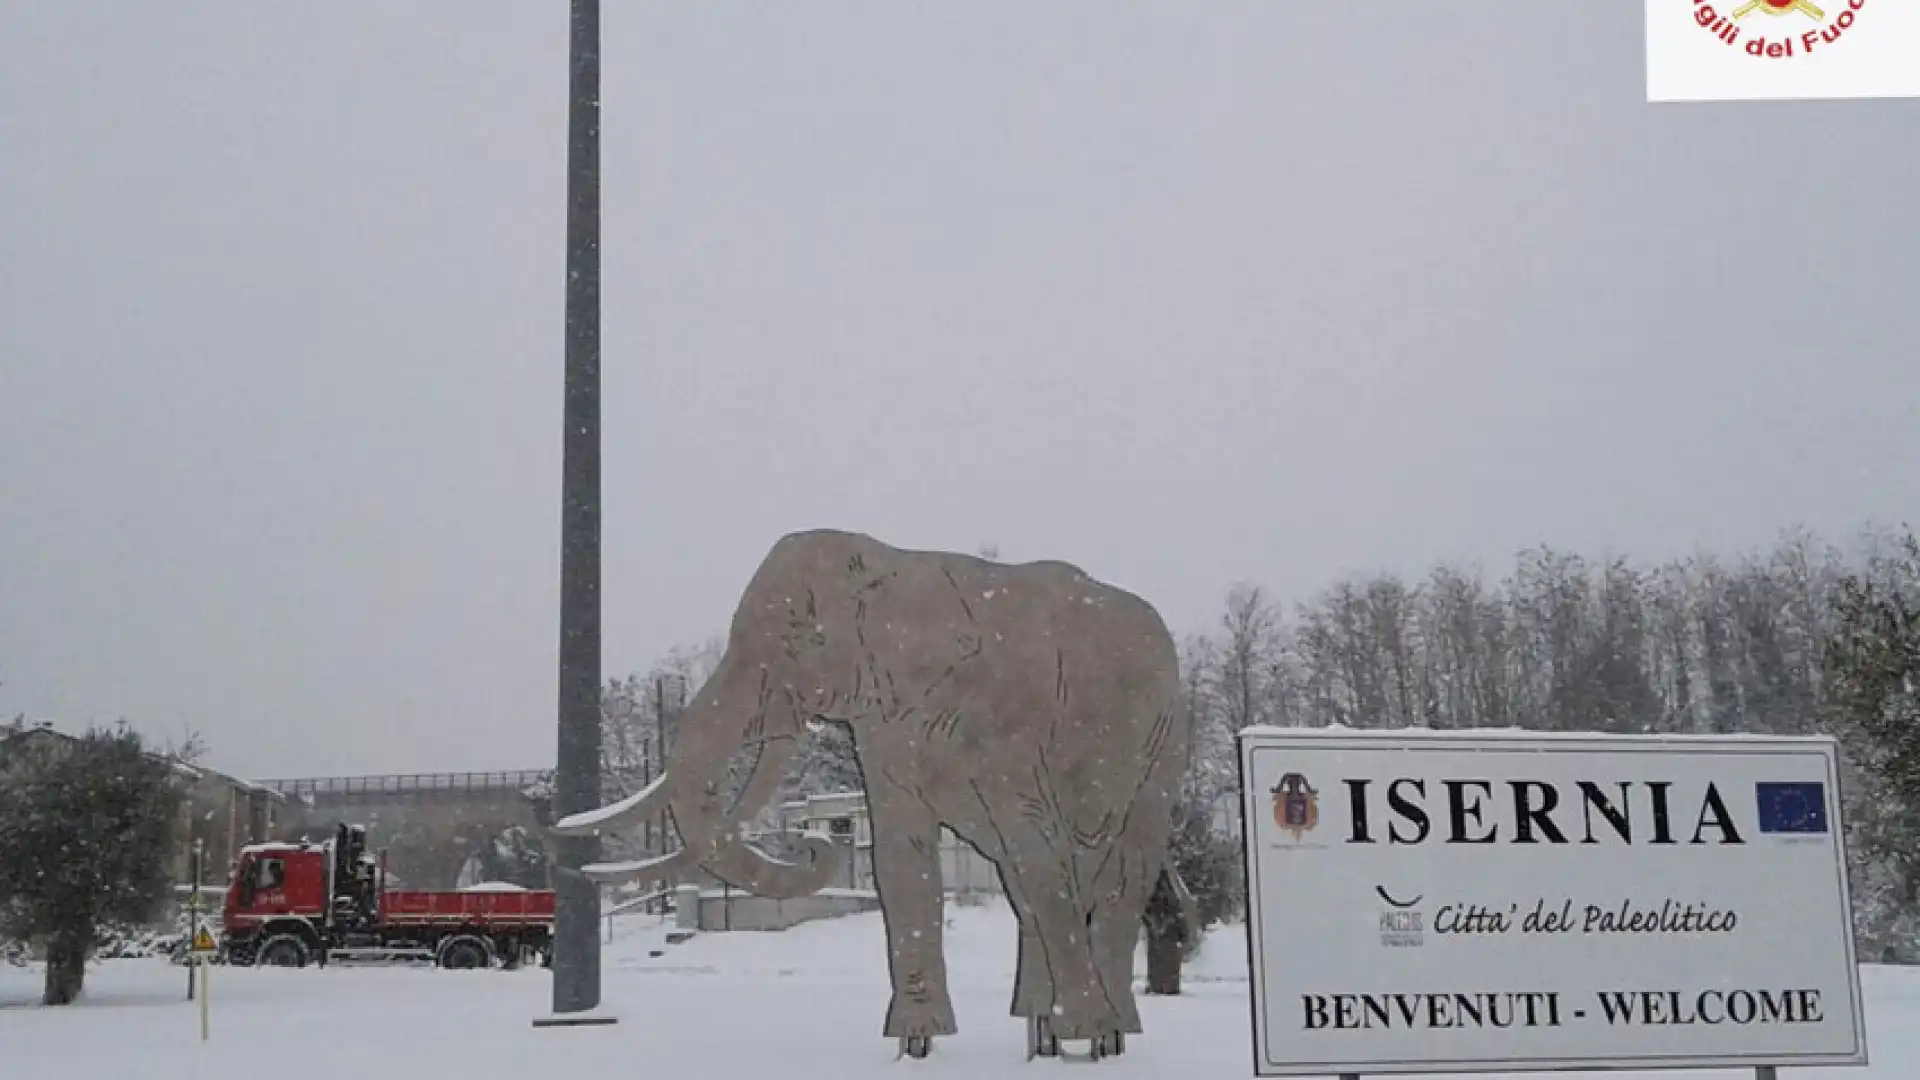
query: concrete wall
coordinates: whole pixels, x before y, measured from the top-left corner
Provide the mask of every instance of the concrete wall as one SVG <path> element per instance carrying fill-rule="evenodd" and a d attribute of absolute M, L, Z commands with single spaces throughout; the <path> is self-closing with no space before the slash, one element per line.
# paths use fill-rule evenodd
<path fill-rule="evenodd" d="M 879 909 L 877 894 L 869 890 L 829 889 L 812 896 L 788 900 L 774 900 L 725 889 L 700 889 L 698 893 L 697 929 L 704 931 L 779 931 L 804 922 Z"/>
<path fill-rule="evenodd" d="M 758 897 L 729 887 L 697 870 L 685 875 L 686 880 L 675 889 L 676 924 L 679 928 L 707 932 L 744 931 L 776 931 L 821 918 L 831 918 L 880 908 L 872 872 L 870 831 L 860 826 L 843 841 L 847 882 L 812 896 L 783 901 Z M 942 830 L 941 867 L 945 896 L 955 899 L 998 894 L 1002 886 L 995 866 L 949 831 Z M 860 795 L 839 794 L 783 807 L 782 826 L 792 830 L 810 828 L 826 833 L 820 824 L 835 817 L 849 818 L 865 826 L 865 809 Z M 779 855 L 777 835 L 764 835 L 758 840 Z"/>
<path fill-rule="evenodd" d="M 841 792 L 786 803 L 779 808 L 779 824 L 784 829 L 849 838 L 852 848 L 847 857 L 845 880 L 838 883 L 841 887 L 859 890 L 873 890 L 871 822 L 862 792 Z M 943 890 L 947 896 L 992 895 L 1003 891 L 997 868 L 951 831 L 943 828 L 941 832 L 940 860 Z"/>

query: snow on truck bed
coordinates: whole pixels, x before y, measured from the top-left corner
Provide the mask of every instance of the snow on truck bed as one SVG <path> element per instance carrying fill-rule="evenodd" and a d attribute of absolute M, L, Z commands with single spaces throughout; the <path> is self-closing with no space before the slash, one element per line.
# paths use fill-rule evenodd
<path fill-rule="evenodd" d="M 456 891 L 468 893 L 523 893 L 529 891 L 523 887 L 509 882 L 482 882 L 462 888 Z"/>
<path fill-rule="evenodd" d="M 654 1076 L 725 1080 L 890 1080 L 913 1076 L 990 1080 L 1011 1076 L 1054 1077 L 1063 1067 L 1084 1080 L 1224 1080 L 1251 1076 L 1244 935 L 1238 927 L 1215 931 L 1188 969 L 1187 993 L 1175 999 L 1141 998 L 1146 1033 L 1130 1041 L 1126 1057 L 1097 1065 L 1023 1059 L 1023 1024 L 1007 1015 L 1014 959 L 1013 920 L 1003 907 L 951 908 L 946 950 L 961 1034 L 942 1041 L 928 1061 L 895 1060 L 895 1044 L 878 1034 L 888 995 L 881 923 L 876 913 L 806 924 L 781 933 L 705 934 L 677 947 L 664 945 L 665 926 L 645 915 L 616 919 L 615 940 L 605 947 L 604 999 L 622 1022 L 610 1028 L 535 1031 L 529 1021 L 550 1010 L 550 979 L 544 970 L 453 972 L 414 969 L 214 970 L 211 1043 L 197 1042 L 197 1012 L 184 999 L 185 972 L 157 960 L 108 961 L 90 970 L 88 998 L 70 1009 L 37 1009 L 38 973 L 0 965 L 0 1075 L 33 1080 L 235 1080 L 270 1075 L 276 1080 L 418 1080 L 423 1077 Z M 1920 971 L 1869 967 L 1864 974 L 1873 1066 L 1862 1070 L 1787 1070 L 1790 1080 L 1913 1080 L 1920 1075 Z M 1751 1080 L 1748 1073 L 1609 1074 L 1620 1079 Z"/>

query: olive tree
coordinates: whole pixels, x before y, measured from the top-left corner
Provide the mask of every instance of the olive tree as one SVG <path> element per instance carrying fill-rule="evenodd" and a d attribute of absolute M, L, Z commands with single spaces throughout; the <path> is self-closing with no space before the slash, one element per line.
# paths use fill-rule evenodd
<path fill-rule="evenodd" d="M 180 809 L 189 791 L 179 755 L 150 751 L 137 734 L 123 725 L 70 737 L 45 729 L 27 729 L 16 723 L 0 728 L 0 936 L 43 944 L 46 958 L 44 1004 L 63 1005 L 74 1001 L 82 991 L 86 965 L 102 927 L 148 920 L 161 907 L 170 888 L 169 855 L 175 850 Z"/>

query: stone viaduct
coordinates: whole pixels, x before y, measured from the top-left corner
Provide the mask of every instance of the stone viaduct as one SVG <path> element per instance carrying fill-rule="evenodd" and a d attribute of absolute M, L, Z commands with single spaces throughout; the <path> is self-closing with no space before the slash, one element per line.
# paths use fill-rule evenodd
<path fill-rule="evenodd" d="M 275 840 L 326 840 L 341 821 L 366 826 L 370 848 L 387 851 L 389 880 L 395 888 L 454 889 L 472 857 L 486 858 L 496 838 L 518 826 L 531 832 L 545 819 L 548 772 L 533 770 L 479 773 L 403 774 L 261 780 L 256 783 L 285 797 L 274 828 Z"/>

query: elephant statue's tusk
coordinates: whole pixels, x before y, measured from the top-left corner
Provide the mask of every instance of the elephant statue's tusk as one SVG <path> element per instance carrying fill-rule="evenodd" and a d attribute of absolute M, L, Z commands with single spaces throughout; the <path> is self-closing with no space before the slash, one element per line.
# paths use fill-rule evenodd
<path fill-rule="evenodd" d="M 560 836 L 574 836 L 591 835 L 603 831 L 618 831 L 630 823 L 646 817 L 650 803 L 659 797 L 667 782 L 667 774 L 663 773 L 660 777 L 635 794 L 608 806 L 569 815 L 553 824 L 548 831 Z"/>
<path fill-rule="evenodd" d="M 668 875 L 686 859 L 687 851 L 683 849 L 668 854 L 629 862 L 588 864 L 580 869 L 584 876 L 598 883 L 607 884 L 618 883 L 646 877 L 659 877 Z"/>

